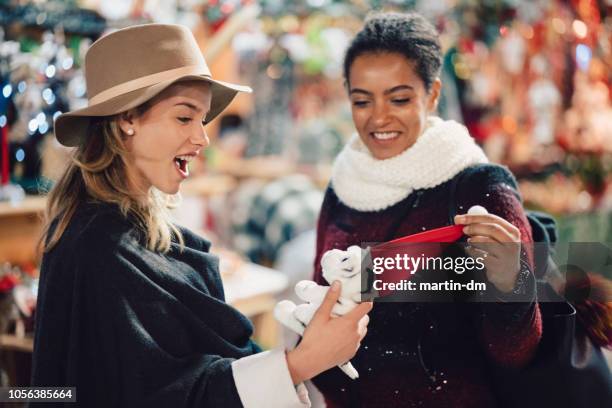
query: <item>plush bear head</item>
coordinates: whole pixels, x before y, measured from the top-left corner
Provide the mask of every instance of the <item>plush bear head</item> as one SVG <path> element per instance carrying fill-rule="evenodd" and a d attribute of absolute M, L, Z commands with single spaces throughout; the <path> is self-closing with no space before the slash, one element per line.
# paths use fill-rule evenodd
<path fill-rule="evenodd" d="M 326 252 L 321 259 L 322 273 L 324 278 L 330 283 L 335 280 L 339 280 L 344 283 L 358 276 L 361 271 L 361 257 L 362 255 L 360 246 L 350 246 L 346 251 L 335 249 Z"/>

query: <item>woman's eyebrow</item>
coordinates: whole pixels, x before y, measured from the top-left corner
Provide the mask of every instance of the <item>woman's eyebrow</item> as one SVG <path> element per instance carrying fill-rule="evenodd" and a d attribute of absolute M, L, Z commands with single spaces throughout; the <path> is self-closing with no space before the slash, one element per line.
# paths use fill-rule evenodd
<path fill-rule="evenodd" d="M 402 84 L 389 89 L 384 91 L 384 93 L 385 95 L 399 91 L 405 90 L 409 90 L 414 91 L 414 87 L 407 85 Z"/>
<path fill-rule="evenodd" d="M 368 95 L 372 95 L 372 92 L 367 91 L 362 89 L 356 88 L 352 88 L 349 93 L 352 94 L 356 93 Z"/>
<path fill-rule="evenodd" d="M 413 87 L 409 85 L 401 84 L 403 85 L 398 85 L 389 89 L 385 90 L 383 93 L 386 95 L 399 91 L 405 90 L 409 90 L 414 91 L 414 87 Z M 359 93 L 359 94 L 372 95 L 373 93 L 369 91 L 362 89 L 358 88 L 354 88 L 350 90 L 350 94 Z"/>
<path fill-rule="evenodd" d="M 173 106 L 178 106 L 182 105 L 187 107 L 197 112 L 201 112 L 202 110 L 202 109 L 193 104 L 186 102 L 181 102 L 177 103 Z"/>

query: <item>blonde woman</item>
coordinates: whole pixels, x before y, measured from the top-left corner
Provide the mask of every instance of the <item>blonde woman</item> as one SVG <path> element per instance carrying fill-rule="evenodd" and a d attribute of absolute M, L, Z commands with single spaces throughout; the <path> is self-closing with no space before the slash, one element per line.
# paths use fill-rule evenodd
<path fill-rule="evenodd" d="M 226 304 L 218 269 L 218 259 L 209 253 L 209 242 L 171 223 L 166 212 L 182 181 L 189 176 L 189 162 L 209 144 L 204 125 L 218 115 L 238 92 L 251 89 L 213 80 L 191 32 L 182 26 L 150 24 L 116 31 L 93 44 L 84 60 L 90 105 L 86 108 L 61 115 L 55 123 L 56 138 L 64 145 L 76 147 L 72 162 L 49 195 L 37 316 L 32 386 L 75 386 L 79 405 L 87 406 L 301 407 L 311 405 L 302 382 L 353 357 L 365 333 L 371 304 L 363 304 L 344 317 L 330 319 L 330 311 L 338 296 L 338 287 L 331 291 L 296 349 L 291 351 L 277 350 L 262 352 L 250 339 L 253 329 L 248 319 Z"/>

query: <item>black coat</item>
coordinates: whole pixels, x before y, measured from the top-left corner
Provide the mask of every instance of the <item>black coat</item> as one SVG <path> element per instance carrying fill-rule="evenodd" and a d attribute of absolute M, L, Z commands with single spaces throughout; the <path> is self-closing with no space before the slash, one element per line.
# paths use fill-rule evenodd
<path fill-rule="evenodd" d="M 123 217 L 116 206 L 108 204 L 84 204 L 79 207 L 58 244 L 44 256 L 41 269 L 34 348 L 32 386 L 73 386 L 77 388 L 78 405 L 112 407 L 118 406 L 229 407 L 242 407 L 233 379 L 231 361 L 261 351 L 250 339 L 252 326 L 248 319 L 226 303 L 218 269 L 218 258 L 208 253 L 210 243 L 184 229 L 185 249 L 181 252 L 178 244 L 173 242 L 170 252 L 163 254 L 150 251 L 143 244 L 142 235 L 131 221 Z"/>

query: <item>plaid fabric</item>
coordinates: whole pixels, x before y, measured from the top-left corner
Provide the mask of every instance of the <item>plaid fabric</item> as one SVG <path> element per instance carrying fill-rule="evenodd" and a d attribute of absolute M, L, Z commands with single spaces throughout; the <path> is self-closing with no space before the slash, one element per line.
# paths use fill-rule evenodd
<path fill-rule="evenodd" d="M 264 185 L 248 184 L 240 188 L 236 196 L 236 204 L 232 212 L 232 219 L 233 241 L 234 247 L 255 262 L 274 261 L 280 247 L 292 238 L 305 231 L 315 227 L 322 200 L 323 194 L 306 176 L 298 175 L 292 175 L 276 180 Z"/>

